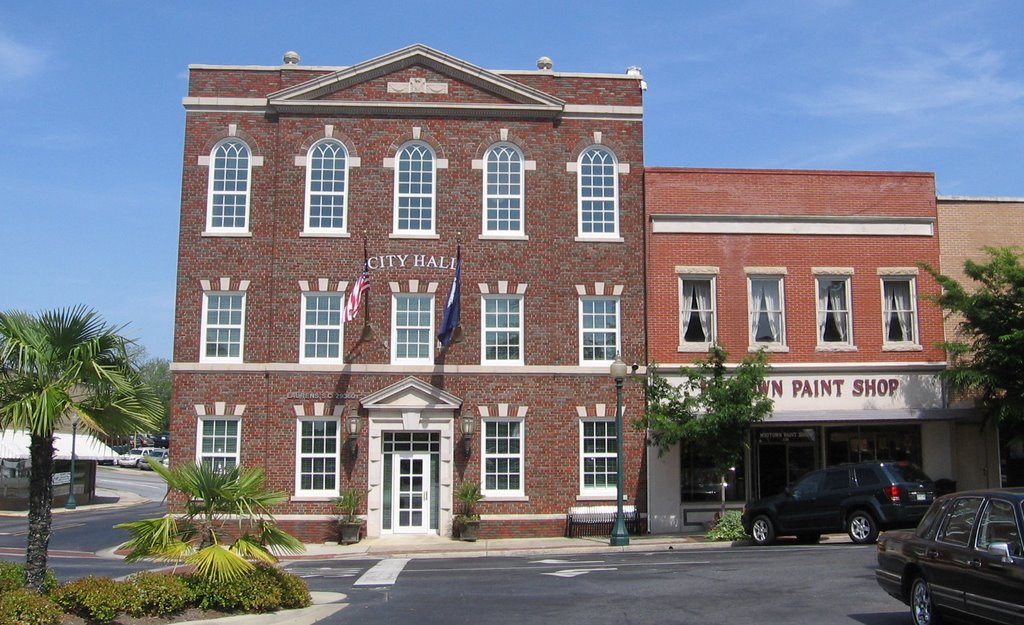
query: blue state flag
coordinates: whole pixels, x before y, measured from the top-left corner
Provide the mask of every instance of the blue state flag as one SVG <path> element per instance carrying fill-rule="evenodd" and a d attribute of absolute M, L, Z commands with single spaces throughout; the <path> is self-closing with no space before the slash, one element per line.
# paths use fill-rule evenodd
<path fill-rule="evenodd" d="M 460 317 L 461 273 L 461 248 L 457 253 L 457 257 L 455 269 L 455 273 L 443 314 L 442 322 L 438 335 L 438 339 L 441 343 L 443 347 L 448 347 L 452 341 L 455 331 L 459 324 Z"/>

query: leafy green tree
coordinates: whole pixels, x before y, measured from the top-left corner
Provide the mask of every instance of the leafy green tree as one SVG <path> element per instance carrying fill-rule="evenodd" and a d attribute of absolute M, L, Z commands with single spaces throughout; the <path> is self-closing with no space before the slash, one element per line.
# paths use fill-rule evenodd
<path fill-rule="evenodd" d="M 964 261 L 964 274 L 976 283 L 971 289 L 925 264 L 921 264 L 938 282 L 944 291 L 933 299 L 946 313 L 959 319 L 957 337 L 948 337 L 941 345 L 947 352 L 949 366 L 940 374 L 953 390 L 965 396 L 976 396 L 988 418 L 1019 433 L 1024 427 L 1024 297 L 1024 268 L 1020 249 L 1010 247 L 1001 248 L 986 247 L 987 262 Z"/>
<path fill-rule="evenodd" d="M 172 383 L 169 359 L 157 357 L 149 357 L 143 348 L 135 361 L 139 363 L 139 374 L 142 379 L 153 391 L 163 406 L 165 417 L 159 427 L 159 431 L 167 431 L 169 427 L 169 420 Z"/>
<path fill-rule="evenodd" d="M 163 417 L 163 410 L 155 395 L 141 380 L 128 352 L 130 341 L 119 334 L 120 329 L 107 324 L 96 312 L 80 306 L 33 315 L 17 311 L 0 313 L 0 429 L 27 429 L 30 434 L 30 461 L 31 465 L 26 566 L 26 586 L 41 591 L 43 587 L 51 528 L 52 480 L 54 469 L 54 431 L 61 426 L 70 424 L 75 417 L 83 429 L 101 435 L 130 432 L 155 427 Z"/>
<path fill-rule="evenodd" d="M 685 379 L 678 387 L 652 369 L 646 384 L 647 408 L 643 420 L 636 422 L 637 427 L 647 427 L 652 441 L 663 452 L 673 445 L 680 443 L 698 448 L 710 459 L 721 478 L 723 514 L 725 497 L 724 486 L 726 472 L 742 462 L 745 448 L 749 445 L 749 434 L 752 424 L 761 421 L 772 412 L 773 402 L 762 391 L 768 371 L 767 355 L 762 351 L 749 355 L 730 374 L 727 370 L 727 352 L 717 346 L 712 346 L 706 359 L 697 361 L 692 367 L 683 367 L 680 372 Z"/>
<path fill-rule="evenodd" d="M 169 496 L 175 493 L 184 498 L 183 513 L 119 524 L 114 527 L 128 530 L 132 537 L 120 547 L 130 550 L 125 561 L 155 560 L 193 565 L 198 575 L 215 580 L 236 579 L 252 571 L 256 563 L 273 563 L 277 561 L 274 551 L 293 554 L 301 553 L 305 548 L 300 541 L 277 526 L 270 512 L 271 507 L 287 500 L 287 494 L 281 491 L 265 491 L 265 475 L 262 469 L 255 467 L 244 471 L 237 466 L 219 470 L 206 463 L 191 463 L 179 464 L 170 469 L 151 459 L 146 460 L 167 483 Z"/>

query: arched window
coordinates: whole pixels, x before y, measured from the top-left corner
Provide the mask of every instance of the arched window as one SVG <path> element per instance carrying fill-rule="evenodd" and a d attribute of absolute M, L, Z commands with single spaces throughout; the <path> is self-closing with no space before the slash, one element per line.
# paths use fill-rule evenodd
<path fill-rule="evenodd" d="M 618 237 L 618 195 L 617 164 L 614 154 L 606 148 L 597 146 L 584 150 L 579 159 L 578 172 L 579 237 Z"/>
<path fill-rule="evenodd" d="M 433 151 L 424 143 L 411 143 L 402 147 L 395 156 L 395 193 L 394 232 L 401 234 L 435 234 L 435 188 L 436 163 Z"/>
<path fill-rule="evenodd" d="M 347 231 L 347 185 L 348 165 L 347 152 L 343 144 L 336 140 L 327 139 L 315 143 L 309 150 L 307 161 L 307 170 L 305 231 L 315 233 L 342 233 Z"/>
<path fill-rule="evenodd" d="M 516 147 L 506 144 L 497 144 L 486 152 L 483 196 L 484 200 L 483 229 L 484 234 L 509 235 L 520 235 L 524 234 L 523 219 L 523 156 Z"/>
<path fill-rule="evenodd" d="M 248 214 L 249 210 L 251 167 L 250 148 L 239 139 L 233 138 L 218 143 L 211 152 L 207 224 L 207 231 L 234 232 L 247 232 L 249 228 Z"/>

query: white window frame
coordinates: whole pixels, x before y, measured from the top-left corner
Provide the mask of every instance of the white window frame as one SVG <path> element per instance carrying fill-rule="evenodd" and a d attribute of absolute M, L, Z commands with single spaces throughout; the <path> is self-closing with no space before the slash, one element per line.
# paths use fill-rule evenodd
<path fill-rule="evenodd" d="M 203 298 L 201 328 L 200 362 L 241 363 L 244 358 L 246 314 L 246 291 L 203 291 Z M 210 301 L 213 296 L 223 297 L 238 296 L 241 302 L 240 317 L 240 323 L 236 324 L 230 323 L 210 323 L 209 319 L 210 309 Z M 207 348 L 211 343 L 208 339 L 207 333 L 212 330 L 231 330 L 236 328 L 239 332 L 238 345 L 238 356 L 224 356 L 208 355 Z"/>
<path fill-rule="evenodd" d="M 242 234 L 250 232 L 250 216 L 253 158 L 251 148 L 243 141 L 236 137 L 229 137 L 217 143 L 210 152 L 208 170 L 208 197 L 206 223 L 206 231 L 212 233 Z M 236 145 L 244 154 L 245 163 L 244 170 L 238 166 L 232 170 L 236 172 L 244 171 L 244 190 L 240 192 L 236 189 L 219 191 L 215 189 L 219 173 L 224 173 L 226 178 L 227 167 L 218 167 L 218 158 L 226 159 L 231 157 L 226 153 L 221 156 L 221 152 L 226 150 L 229 144 Z M 240 226 L 235 225 L 229 226 L 214 226 L 214 215 L 215 201 L 218 196 L 241 198 L 243 206 L 243 215 L 244 225 Z M 239 153 L 233 157 L 237 159 L 243 158 Z M 232 219 L 239 219 L 236 215 Z"/>
<path fill-rule="evenodd" d="M 815 276 L 816 329 L 817 349 L 822 351 L 839 350 L 854 350 L 852 295 L 851 289 L 852 275 L 821 274 Z M 845 308 L 846 322 L 845 327 L 846 339 L 839 341 L 824 341 L 824 330 L 829 312 L 827 308 L 823 308 L 821 295 L 823 282 L 842 282 L 844 286 Z"/>
<path fill-rule="evenodd" d="M 304 218 L 304 233 L 311 234 L 347 234 L 348 217 L 349 161 L 348 152 L 344 144 L 336 139 L 327 138 L 315 142 L 309 149 L 306 159 L 306 186 Z M 333 198 L 341 197 L 341 226 L 311 226 L 314 195 Z M 337 176 L 340 169 L 336 167 L 330 169 L 314 167 L 318 159 L 322 162 L 328 160 L 322 153 L 328 145 L 335 149 L 334 156 L 329 159 L 333 164 L 341 163 L 340 174 L 340 179 L 336 178 L 332 181 L 335 187 L 340 184 L 341 192 L 333 188 L 329 191 L 313 191 L 313 174 L 316 169 L 332 172 Z M 332 215 L 329 219 L 332 221 L 336 218 Z M 321 176 L 321 185 L 325 182 Z M 315 150 L 320 153 L 315 155 Z"/>
<path fill-rule="evenodd" d="M 242 437 L 242 424 L 240 418 L 223 415 L 212 415 L 199 418 L 197 422 L 196 462 L 200 465 L 209 459 L 213 467 L 218 470 L 240 465 L 240 456 Z M 204 453 L 204 439 L 208 438 L 204 435 L 205 423 L 222 422 L 226 425 L 230 423 L 235 425 L 234 446 L 234 452 L 224 449 L 215 449 Z M 210 436 L 215 444 L 217 439 L 222 437 L 226 443 L 230 439 L 227 433 L 219 435 L 215 432 Z M 223 461 L 230 461 L 230 465 Z"/>
<path fill-rule="evenodd" d="M 340 495 L 341 470 L 342 461 L 341 457 L 343 440 L 342 435 L 342 424 L 340 418 L 334 417 L 319 416 L 315 417 L 301 417 L 296 419 L 295 476 L 295 495 L 303 497 L 336 497 Z M 304 459 L 318 460 L 334 459 L 334 487 L 319 489 L 314 488 L 304 489 L 302 485 L 302 479 L 304 475 L 303 464 Z M 314 424 L 314 429 L 316 423 L 333 424 L 335 428 L 333 440 L 334 452 L 322 451 L 303 452 L 302 445 L 304 438 L 302 426 L 307 423 Z M 326 450 L 327 443 L 332 440 L 328 435 L 317 436 L 315 430 L 310 438 L 315 442 L 322 439 Z M 325 470 L 317 471 L 313 470 L 312 474 L 325 476 L 331 474 Z"/>
<path fill-rule="evenodd" d="M 580 366 L 604 366 L 612 363 L 617 355 L 622 350 L 621 335 L 622 316 L 621 311 L 621 298 L 614 296 L 584 296 L 579 298 L 577 323 L 578 327 L 579 360 Z M 610 358 L 598 360 L 585 358 L 586 348 L 586 335 L 591 334 L 605 334 L 609 332 L 605 329 L 591 329 L 585 328 L 585 314 L 584 310 L 585 302 L 602 301 L 613 302 L 615 306 L 615 320 L 614 337 L 615 345 Z"/>
<path fill-rule="evenodd" d="M 603 440 L 612 447 L 602 452 L 586 452 L 586 437 L 585 433 L 587 424 L 604 424 L 606 433 L 608 428 L 615 429 L 615 419 L 599 419 L 593 418 L 591 419 L 580 419 L 579 424 L 579 488 L 580 496 L 592 498 L 605 497 L 615 497 L 617 489 L 615 484 L 600 486 L 586 486 L 586 479 L 587 474 L 586 467 L 588 459 L 602 460 L 606 461 L 611 460 L 618 462 L 615 438 L 610 438 L 606 435 L 593 438 Z M 609 472 L 606 467 L 605 471 L 599 474 L 607 476 L 612 475 L 617 479 L 617 471 Z M 616 432 L 614 436 L 619 436 L 620 432 Z"/>
<path fill-rule="evenodd" d="M 487 418 L 482 420 L 480 436 L 481 462 L 481 492 L 486 497 L 525 497 L 525 420 L 516 418 Z M 487 488 L 489 474 L 487 466 L 490 459 L 499 460 L 518 460 L 518 472 L 498 472 L 494 475 L 518 475 L 519 488 L 515 489 Z M 519 449 L 517 453 L 508 452 L 488 451 L 488 424 L 497 426 L 503 424 L 514 424 L 518 426 L 518 436 L 514 438 L 510 437 L 495 437 L 496 440 L 506 439 L 517 440 Z"/>
<path fill-rule="evenodd" d="M 748 322 L 749 342 L 751 349 L 765 348 L 770 351 L 780 350 L 786 346 L 785 278 L 781 275 L 759 274 L 747 274 L 748 303 Z M 775 282 L 777 286 L 778 302 L 774 310 L 764 311 L 765 313 L 776 317 L 777 330 L 775 330 L 776 340 L 770 341 L 758 341 L 756 335 L 756 327 L 761 314 L 759 297 L 754 291 L 755 281 Z"/>
<path fill-rule="evenodd" d="M 508 143 L 497 143 L 488 149 L 483 160 L 483 175 L 482 234 L 489 236 L 510 236 L 520 237 L 525 235 L 525 160 L 521 150 L 515 145 Z M 490 214 L 491 210 L 498 211 L 505 210 L 517 212 L 518 228 L 514 229 L 490 228 Z M 514 209 L 488 206 L 492 200 L 499 203 L 505 201 L 519 205 Z M 502 154 L 513 154 L 515 159 L 499 160 L 496 157 Z M 507 188 L 507 193 L 491 192 L 492 187 Z M 500 165 L 507 165 L 509 170 L 505 172 L 500 171 Z M 509 180 L 504 182 L 499 180 L 502 175 L 508 176 Z M 511 179 L 518 175 L 518 183 L 513 183 Z M 491 175 L 500 178 L 492 183 Z M 512 220 L 494 219 L 499 223 Z M 513 165 L 519 166 L 517 171 L 512 171 Z M 492 167 L 497 167 L 497 171 L 492 171 Z"/>
<path fill-rule="evenodd" d="M 577 236 L 583 239 L 618 239 L 618 223 L 621 217 L 618 208 L 618 160 L 613 152 L 602 145 L 592 145 L 581 153 L 577 163 Z M 612 214 L 611 223 L 611 232 L 587 232 L 584 224 L 607 224 L 608 220 L 585 219 L 584 214 L 592 211 L 584 209 L 586 202 L 610 201 Z M 607 183 L 593 184 L 593 167 L 607 168 L 611 170 L 611 185 L 609 190 Z M 592 196 L 585 196 L 585 190 L 600 190 L 606 193 L 610 191 L 610 197 L 602 195 L 599 200 Z M 599 165 L 595 165 L 592 156 L 599 153 L 605 155 L 604 162 Z M 607 172 L 600 172 L 597 177 L 606 177 Z M 585 184 L 586 179 L 591 179 L 591 184 Z"/>
<path fill-rule="evenodd" d="M 921 349 L 919 334 L 919 322 L 917 300 L 916 277 L 912 275 L 887 275 L 880 278 L 880 282 L 882 305 L 882 333 L 883 349 L 897 350 L 906 349 Z M 887 283 L 907 283 L 909 291 L 909 310 L 903 312 L 910 315 L 909 331 L 913 334 L 911 340 L 889 341 L 889 321 L 891 312 L 886 294 L 886 287 Z M 900 311 L 896 311 L 898 315 Z"/>
<path fill-rule="evenodd" d="M 524 299 L 522 295 L 487 295 L 482 297 L 481 306 L 481 363 L 485 365 L 524 365 Z M 513 334 L 518 337 L 518 359 L 488 359 L 489 338 L 491 334 L 504 333 Z M 516 328 L 506 327 L 491 327 L 488 322 L 489 317 L 488 304 L 501 300 L 518 303 L 518 312 L 516 316 L 518 324 Z M 512 313 L 496 312 L 495 315 L 510 315 Z"/>
<path fill-rule="evenodd" d="M 344 356 L 344 318 L 345 298 L 343 294 L 339 292 L 312 291 L 302 293 L 301 302 L 299 363 L 317 363 L 326 364 L 343 362 Z M 309 343 L 306 331 L 317 331 L 334 331 L 338 332 L 337 349 L 338 355 L 334 357 L 309 356 L 305 353 Z M 337 322 L 333 324 L 328 323 L 322 324 L 316 323 L 310 324 L 308 318 L 310 298 L 327 298 L 336 299 L 338 303 L 337 311 L 318 311 L 316 315 L 331 314 L 337 314 Z M 331 342 L 321 341 L 316 341 L 317 344 L 324 344 L 331 345 Z"/>
<path fill-rule="evenodd" d="M 392 295 L 392 310 L 391 323 L 392 327 L 391 346 L 391 364 L 433 364 L 434 356 L 434 347 L 436 342 L 434 317 L 435 307 L 435 298 L 432 294 L 414 293 L 398 293 Z M 429 301 L 429 324 L 425 326 L 406 326 L 399 327 L 398 320 L 398 303 L 401 298 L 415 298 Z M 427 330 L 427 340 L 428 356 L 415 358 L 398 358 L 398 339 L 400 330 L 410 328 L 421 330 Z"/>
<path fill-rule="evenodd" d="M 395 154 L 394 161 L 394 176 L 393 231 L 394 235 L 426 236 L 435 234 L 437 221 L 437 204 L 436 200 L 438 160 L 435 152 L 429 145 L 421 141 L 413 141 L 402 145 Z M 401 186 L 406 183 L 401 182 L 403 164 L 408 158 L 407 150 L 419 149 L 429 155 L 430 161 L 429 175 L 430 179 L 428 193 L 418 192 L 401 192 Z M 430 211 L 429 228 L 401 228 L 400 205 L 403 198 L 412 198 L 429 199 Z M 410 180 L 408 184 L 424 184 L 414 183 Z M 423 211 L 423 206 L 418 208 Z"/>
<path fill-rule="evenodd" d="M 679 337 L 679 352 L 707 352 L 717 341 L 717 324 L 718 320 L 717 307 L 717 276 L 713 274 L 693 273 L 680 273 L 678 277 Z M 689 328 L 689 318 L 694 312 L 687 300 L 686 282 L 707 282 L 709 286 L 709 309 L 696 309 L 699 317 L 703 312 L 709 315 L 706 341 L 686 341 L 685 337 Z M 691 303 L 693 294 L 691 291 L 690 298 Z"/>

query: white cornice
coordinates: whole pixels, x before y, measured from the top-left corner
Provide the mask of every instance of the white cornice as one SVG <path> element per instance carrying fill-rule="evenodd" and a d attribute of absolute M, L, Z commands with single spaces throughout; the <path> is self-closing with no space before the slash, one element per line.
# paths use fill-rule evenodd
<path fill-rule="evenodd" d="M 970 196 L 948 195 L 936 195 L 937 201 L 958 202 L 979 202 L 1002 203 L 1024 203 L 1024 197 L 1000 196 Z"/>
<path fill-rule="evenodd" d="M 796 363 L 770 363 L 768 377 L 773 373 L 785 374 L 800 373 L 832 373 L 848 371 L 854 373 L 877 372 L 918 372 L 931 373 L 940 371 L 946 368 L 947 362 L 926 361 L 928 362 L 869 362 L 817 363 L 810 362 Z M 692 367 L 693 363 L 658 363 L 656 370 L 663 373 L 678 373 L 681 367 L 686 368 Z M 727 364 L 727 369 L 734 369 L 737 364 Z"/>
<path fill-rule="evenodd" d="M 212 363 L 176 362 L 169 365 L 173 372 L 190 373 L 326 373 L 339 375 L 348 374 L 412 375 L 416 374 L 427 375 L 490 375 L 513 376 L 549 375 L 584 376 L 608 376 L 608 366 L 604 365 L 591 367 L 573 366 L 493 366 L 471 365 L 424 365 L 352 364 L 336 365 L 288 363 Z"/>
<path fill-rule="evenodd" d="M 687 214 L 652 214 L 650 218 L 652 223 L 652 232 L 656 234 L 671 233 L 694 234 L 761 234 L 890 236 L 919 236 L 930 237 L 935 235 L 935 219 L 929 217 L 847 216 L 728 215 Z"/>

